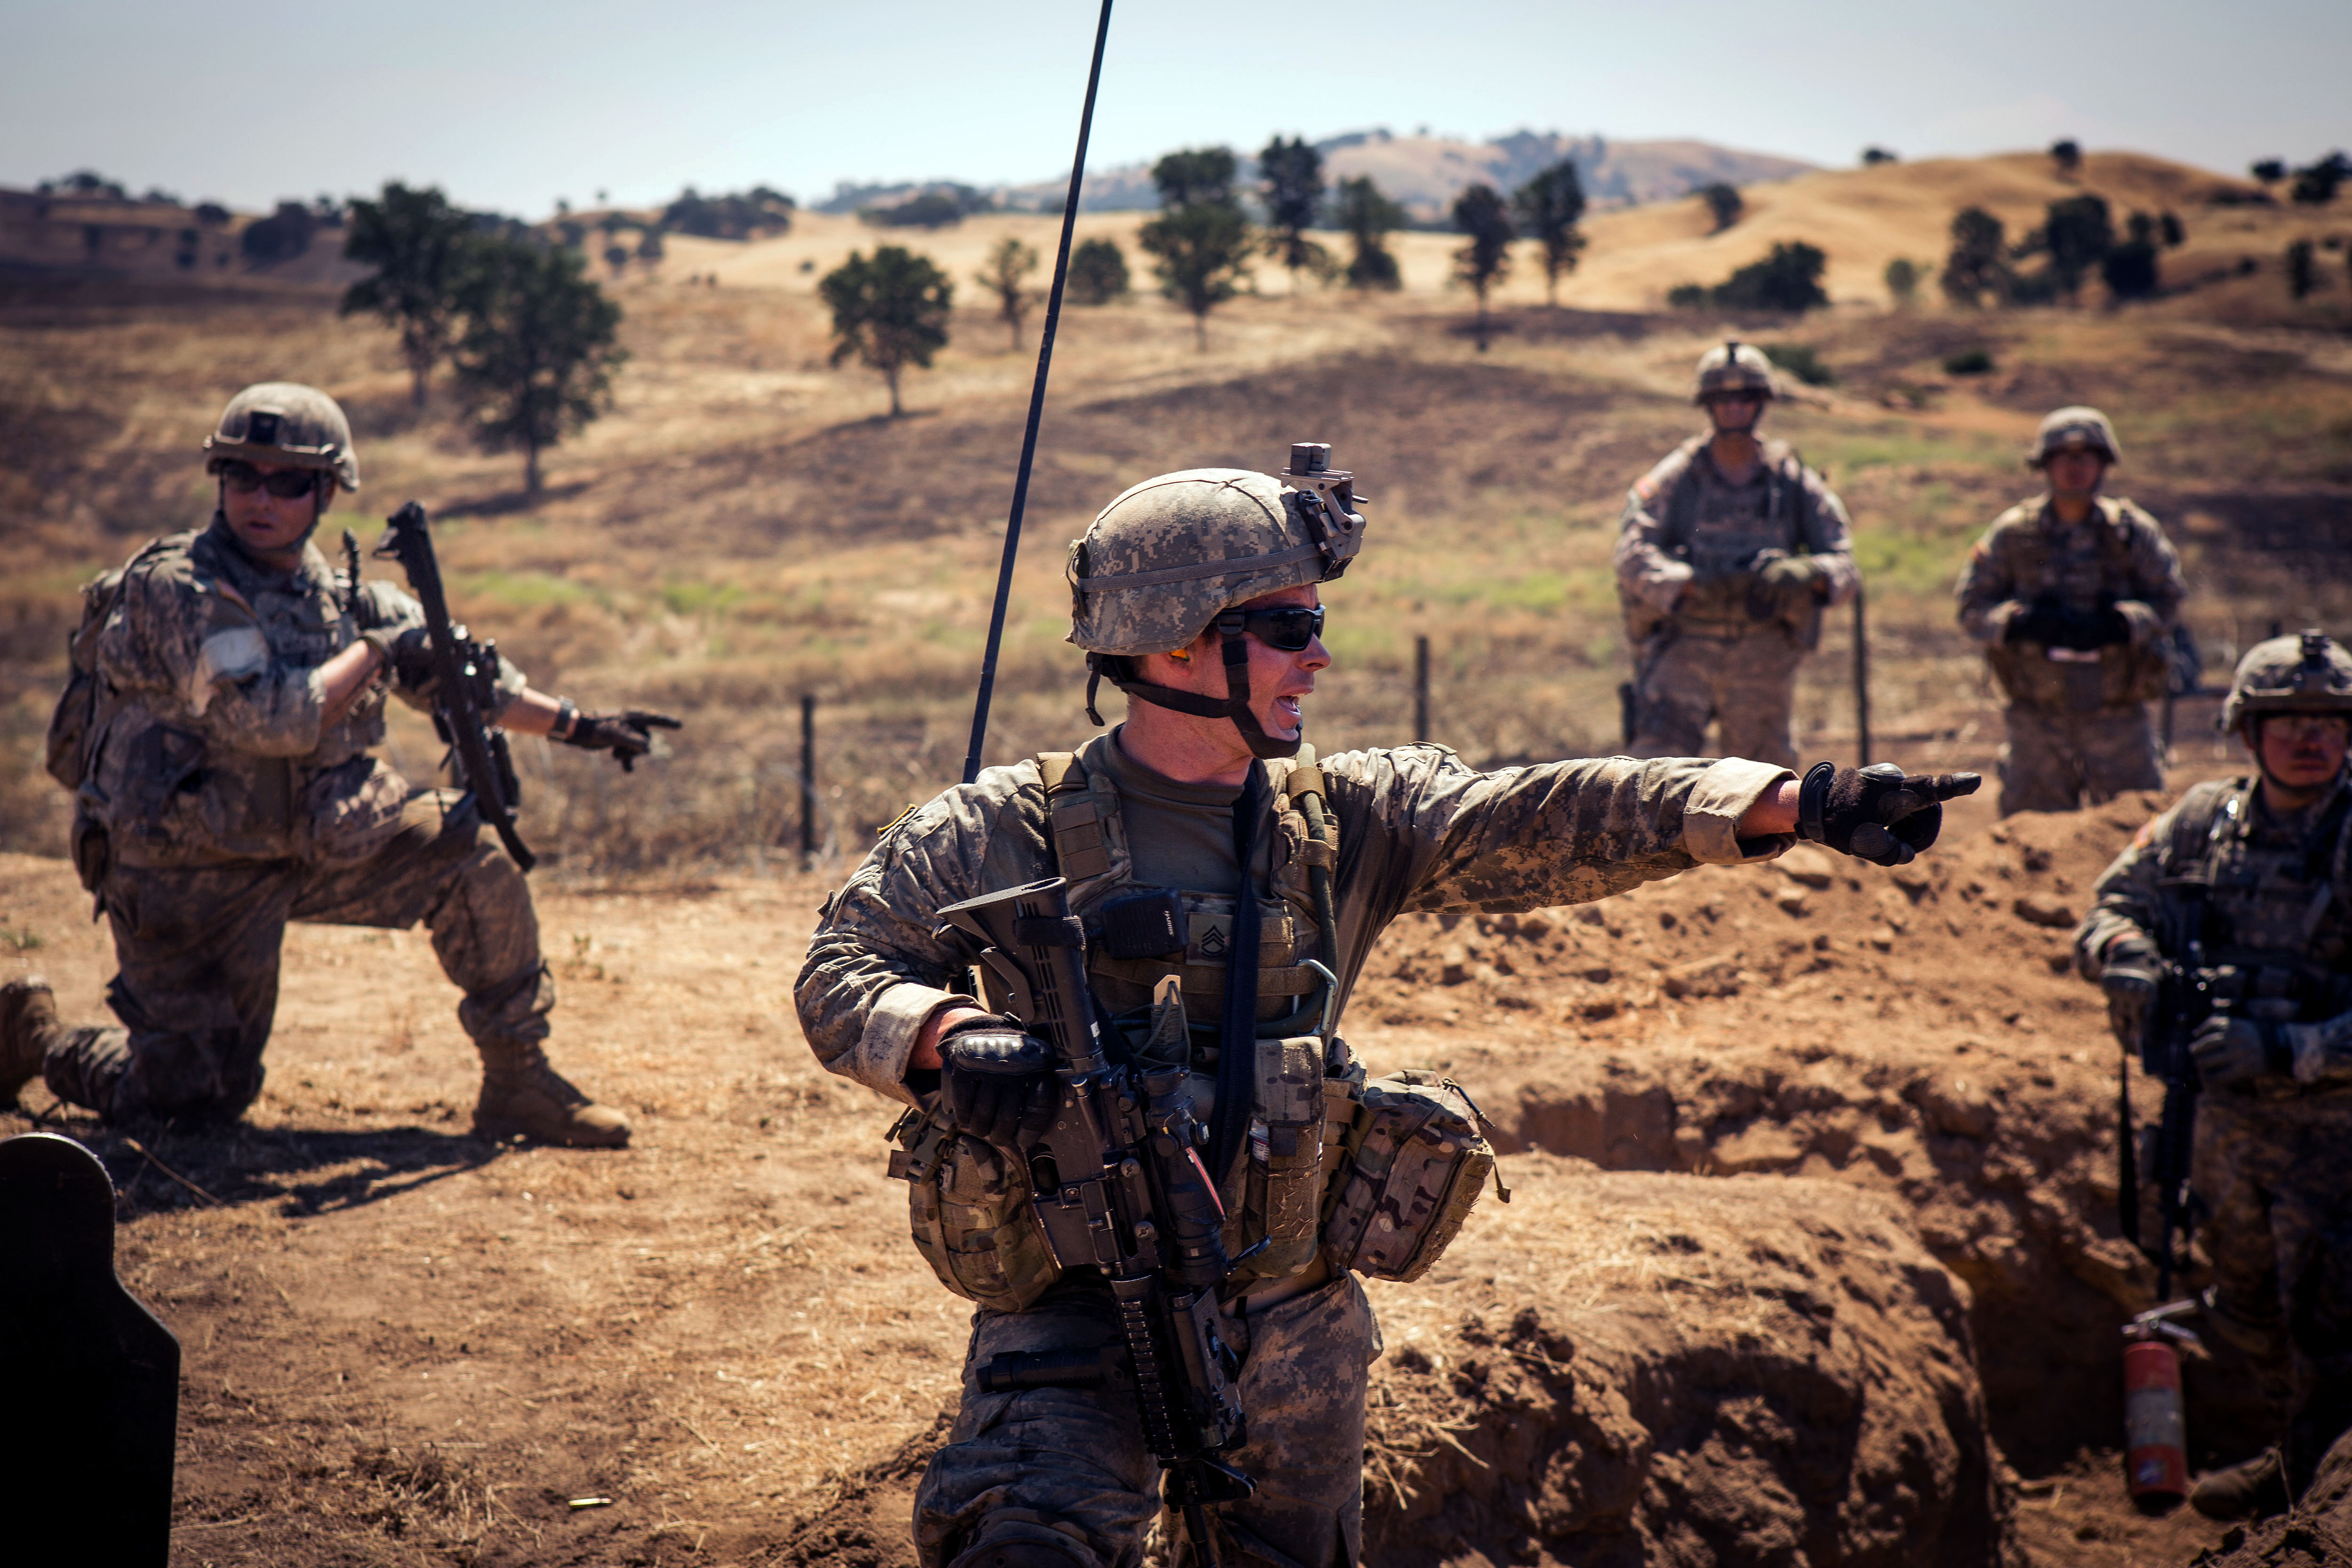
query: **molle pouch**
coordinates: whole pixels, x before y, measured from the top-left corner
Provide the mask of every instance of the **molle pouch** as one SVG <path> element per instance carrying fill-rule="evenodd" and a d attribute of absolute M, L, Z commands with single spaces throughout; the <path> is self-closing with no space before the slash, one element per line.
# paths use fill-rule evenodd
<path fill-rule="evenodd" d="M 1255 1049 L 1256 1081 L 1246 1147 L 1224 1185 L 1228 1218 L 1223 1234 L 1228 1255 L 1236 1257 L 1263 1239 L 1268 1245 L 1236 1271 L 1244 1278 L 1284 1278 L 1302 1272 L 1317 1257 L 1324 1174 L 1324 1046 L 1318 1036 L 1258 1039 Z"/>
<path fill-rule="evenodd" d="M 909 1110 L 889 1133 L 900 1146 L 890 1154 L 887 1175 L 908 1181 L 911 1230 L 918 1250 L 949 1290 L 992 1310 L 1014 1313 L 1033 1304 L 1061 1277 L 1035 1211 L 1026 1172 L 984 1142 L 955 1132 L 943 1105 L 929 1113 Z"/>
<path fill-rule="evenodd" d="M 1103 946 L 1110 957 L 1124 960 L 1156 958 L 1183 953 L 1188 942 L 1188 922 L 1181 894 L 1171 889 L 1159 889 L 1125 896 L 1105 904 L 1100 910 Z"/>
<path fill-rule="evenodd" d="M 1322 1253 L 1335 1271 L 1353 1270 L 1378 1279 L 1411 1282 L 1425 1274 L 1454 1238 L 1495 1169 L 1495 1152 L 1479 1132 L 1468 1097 L 1435 1072 L 1409 1069 L 1363 1083 L 1323 1233 Z"/>

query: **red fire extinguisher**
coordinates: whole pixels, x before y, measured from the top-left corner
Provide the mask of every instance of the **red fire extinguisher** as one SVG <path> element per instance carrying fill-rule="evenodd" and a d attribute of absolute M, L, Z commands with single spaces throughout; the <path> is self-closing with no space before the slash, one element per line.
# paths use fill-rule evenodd
<path fill-rule="evenodd" d="M 2161 1514 L 2179 1505 L 2189 1490 L 2179 1347 L 2201 1348 L 2195 1333 L 2174 1320 L 2195 1312 L 2197 1302 L 2183 1300 L 2137 1314 L 2124 1328 L 2126 1462 L 2127 1488 L 2135 1506 L 2144 1513 Z"/>

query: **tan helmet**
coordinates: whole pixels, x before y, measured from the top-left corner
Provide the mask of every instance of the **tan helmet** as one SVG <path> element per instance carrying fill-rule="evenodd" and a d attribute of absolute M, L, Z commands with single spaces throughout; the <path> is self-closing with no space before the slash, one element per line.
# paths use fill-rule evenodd
<path fill-rule="evenodd" d="M 2236 730 L 2244 721 L 2276 712 L 2352 712 L 2352 658 L 2322 631 L 2315 630 L 2267 639 L 2248 651 L 2240 661 L 2217 726 L 2224 731 Z"/>
<path fill-rule="evenodd" d="M 247 386 L 232 399 L 221 416 L 215 433 L 204 442 L 208 472 L 216 472 L 222 461 L 242 459 L 332 471 L 341 488 L 356 493 L 361 484 L 348 419 L 333 399 L 316 388 L 299 384 L 268 383 Z"/>
<path fill-rule="evenodd" d="M 2120 462 L 2120 449 L 2109 419 L 2099 410 L 2084 405 L 2072 405 L 2053 411 L 2041 422 L 2033 447 L 2026 458 L 2028 468 L 2042 468 L 2051 456 L 2062 450 L 2080 448 L 2099 452 L 2109 464 Z"/>
<path fill-rule="evenodd" d="M 1705 353 L 1696 364 L 1693 402 L 1704 405 L 1711 396 L 1740 393 L 1754 393 L 1769 400 L 1778 396 L 1770 360 L 1754 345 L 1729 339 L 1726 342 Z"/>
<path fill-rule="evenodd" d="M 1330 468 L 1328 445 L 1294 444 L 1290 466 L 1279 477 L 1234 468 L 1197 468 L 1162 475 L 1139 483 L 1113 500 L 1069 550 L 1066 571 L 1073 594 L 1071 641 L 1089 655 L 1088 713 L 1099 724 L 1094 697 L 1106 678 L 1132 699 L 1198 716 L 1232 718 L 1257 756 L 1294 755 L 1299 744 L 1265 736 L 1250 710 L 1246 654 L 1238 606 L 1270 593 L 1339 577 L 1361 547 L 1365 525 L 1350 472 Z M 1213 624 L 1222 634 L 1230 695 L 1223 700 L 1143 682 L 1132 671 L 1131 658 L 1183 649 Z"/>

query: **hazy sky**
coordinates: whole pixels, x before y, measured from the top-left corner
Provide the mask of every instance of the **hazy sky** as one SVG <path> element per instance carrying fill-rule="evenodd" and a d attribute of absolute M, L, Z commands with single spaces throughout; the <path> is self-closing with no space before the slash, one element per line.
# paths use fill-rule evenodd
<path fill-rule="evenodd" d="M 275 9 L 155 0 L 0 0 L 0 184 L 22 185 L 88 165 L 130 184 L 255 207 L 282 196 L 372 191 L 388 177 L 441 184 L 461 203 L 541 216 L 559 195 L 586 205 L 600 188 L 629 205 L 764 182 L 810 201 L 846 180 L 950 177 L 984 184 L 1066 173 L 1096 8 L 1088 0 L 1021 0 L 1002 8 L 907 0 L 892 5 L 566 3 L 286 4 Z M 1992 0 L 1971 5 L 1822 0 L 1783 5 L 1566 0 L 1123 0 L 1114 14 L 1091 163 L 1103 167 L 1211 141 L 1252 150 L 1276 132 L 1318 136 L 1382 124 L 1481 138 L 1525 127 L 1633 139 L 1682 135 L 1843 165 L 1874 142 L 1912 157 L 2043 146 L 2060 134 L 2237 172 L 2258 155 L 2305 160 L 2352 139 L 2352 6 L 2342 0 L 2079 0 L 2064 5 Z"/>

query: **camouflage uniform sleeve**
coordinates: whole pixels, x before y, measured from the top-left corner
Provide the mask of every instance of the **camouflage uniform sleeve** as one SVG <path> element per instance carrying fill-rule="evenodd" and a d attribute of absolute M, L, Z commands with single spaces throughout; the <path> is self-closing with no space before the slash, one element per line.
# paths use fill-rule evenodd
<path fill-rule="evenodd" d="M 2147 606 L 2149 616 L 2131 616 L 2135 643 L 2144 643 L 2169 631 L 2187 590 L 2178 553 L 2153 516 L 2131 502 L 2122 502 L 2122 510 L 2132 525 L 2131 559 L 2132 584 L 2131 598 Z"/>
<path fill-rule="evenodd" d="M 939 908 L 984 892 L 989 833 L 1003 799 L 1020 781 L 1021 769 L 991 769 L 977 784 L 948 789 L 889 829 L 824 910 L 795 988 L 795 1005 L 804 1037 L 824 1068 L 910 1106 L 916 1097 L 904 1082 L 909 1055 L 924 1024 L 947 1005 L 981 1004 L 955 987 L 970 956 L 934 935 Z"/>
<path fill-rule="evenodd" d="M 1811 468 L 1803 469 L 1803 480 L 1809 498 L 1805 542 L 1810 556 L 1821 569 L 1827 589 L 1824 603 L 1833 608 L 1853 599 L 1862 582 L 1853 556 L 1850 518 L 1839 495 Z"/>
<path fill-rule="evenodd" d="M 1480 773 L 1465 766 L 1449 749 L 1427 745 L 1343 754 L 1323 763 L 1341 819 L 1342 871 L 1351 868 L 1380 922 L 1396 912 L 1507 911 L 1592 901 L 1705 863 L 1733 864 L 1771 858 L 1794 841 L 1783 835 L 1741 841 L 1734 825 L 1762 794 L 1792 775 L 1784 768 L 1741 759 L 1580 760 Z"/>
<path fill-rule="evenodd" d="M 127 577 L 121 600 L 100 636 L 98 658 L 119 689 L 145 689 L 158 712 L 170 714 L 173 722 L 200 731 L 209 744 L 229 751 L 266 756 L 302 756 L 318 749 L 323 721 L 323 685 L 316 668 L 276 658 L 255 615 L 240 595 L 225 584 L 138 570 Z"/>
<path fill-rule="evenodd" d="M 2176 805 L 2144 826 L 2095 884 L 2091 907 L 2074 935 L 2074 954 L 2077 970 L 2086 978 L 2098 981 L 2114 943 L 2127 937 L 2151 937 L 2158 925 L 2161 897 L 2162 847 L 2169 842 L 2180 805 Z"/>
<path fill-rule="evenodd" d="M 1669 555 L 1663 546 L 1666 500 L 1688 462 L 1680 449 L 1664 458 L 1629 489 L 1613 560 L 1621 602 L 1629 605 L 1639 604 L 1661 615 L 1670 613 L 1693 574 L 1692 566 Z"/>
<path fill-rule="evenodd" d="M 1998 520 L 1973 545 L 1955 585 L 1959 624 L 1976 642 L 1990 644 L 2000 642 L 2016 599 L 2015 584 L 1999 539 L 2003 524 Z"/>

